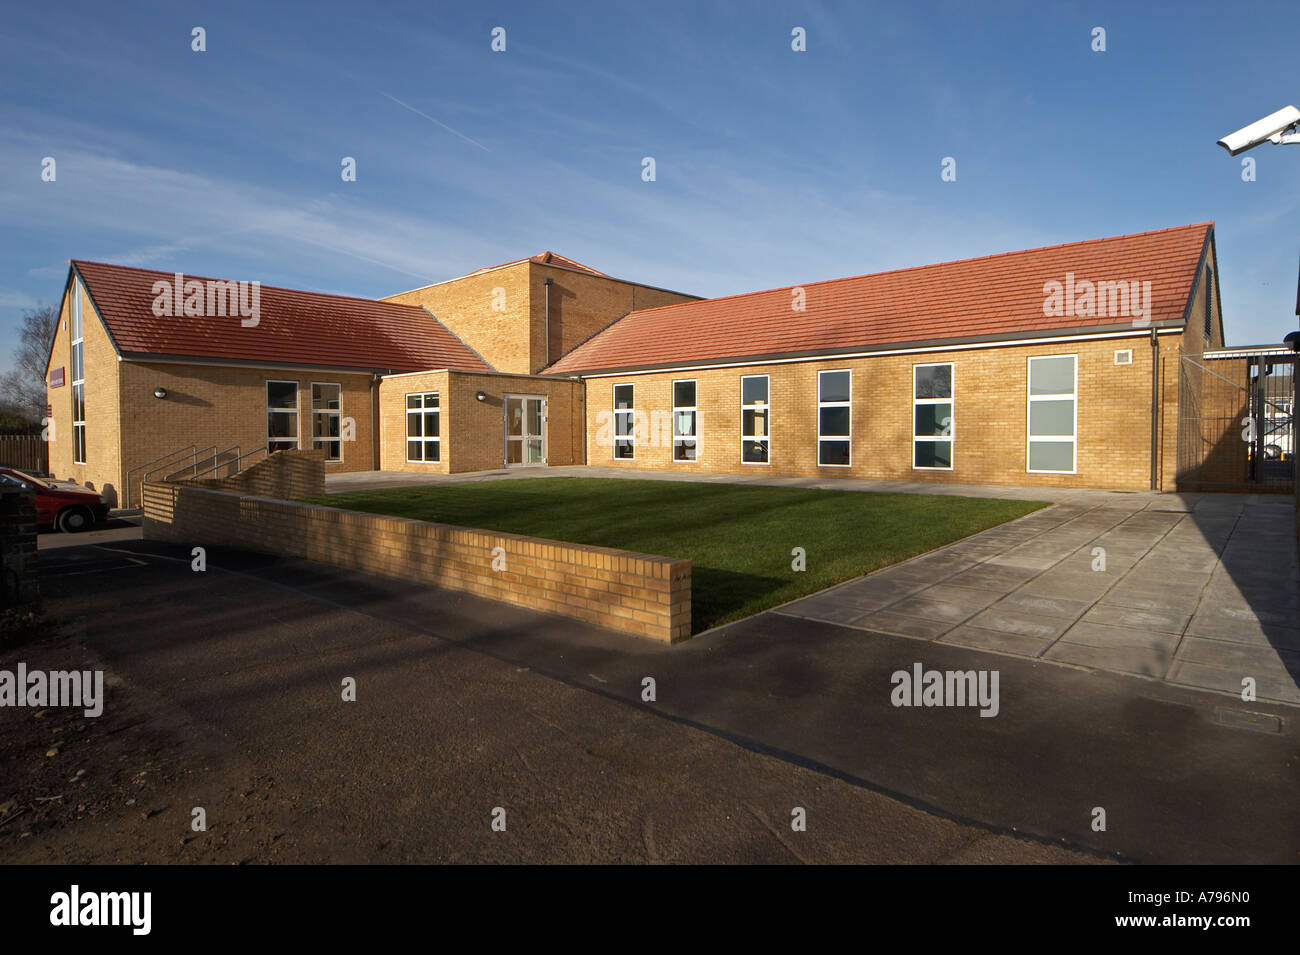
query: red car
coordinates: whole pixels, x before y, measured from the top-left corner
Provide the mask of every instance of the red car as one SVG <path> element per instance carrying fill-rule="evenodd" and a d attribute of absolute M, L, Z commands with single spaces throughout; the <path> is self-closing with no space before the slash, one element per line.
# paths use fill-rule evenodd
<path fill-rule="evenodd" d="M 75 532 L 88 529 L 104 521 L 110 508 L 100 494 L 90 489 L 66 484 L 61 482 L 57 485 L 13 468 L 0 467 L 0 485 L 20 487 L 34 491 L 38 525 L 53 526 L 64 532 Z"/>

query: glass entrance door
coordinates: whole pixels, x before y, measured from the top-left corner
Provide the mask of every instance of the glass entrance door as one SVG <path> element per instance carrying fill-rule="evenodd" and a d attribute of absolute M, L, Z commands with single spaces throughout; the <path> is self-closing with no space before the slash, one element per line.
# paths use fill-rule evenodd
<path fill-rule="evenodd" d="M 505 465 L 513 466 L 545 465 L 545 418 L 545 397 L 514 395 L 505 395 L 504 399 Z"/>

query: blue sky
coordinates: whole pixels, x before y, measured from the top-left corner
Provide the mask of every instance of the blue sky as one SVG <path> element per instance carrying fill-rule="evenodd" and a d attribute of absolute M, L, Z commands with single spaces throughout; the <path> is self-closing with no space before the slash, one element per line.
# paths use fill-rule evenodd
<path fill-rule="evenodd" d="M 23 309 L 58 298 L 70 257 L 372 297 L 394 293 L 551 248 L 616 276 L 703 295 L 719 295 L 1215 219 L 1228 342 L 1275 342 L 1295 326 L 1300 147 L 1258 147 L 1255 182 L 1242 182 L 1240 163 L 1214 144 L 1218 137 L 1300 98 L 1293 71 L 1300 10 L 1295 4 L 899 3 L 500 3 L 338 4 L 11 4 L 0 32 L 0 370 L 7 366 Z M 357 182 L 340 180 L 341 157 L 356 157 Z M 807 29 L 807 53 L 790 50 L 792 27 Z M 57 181 L 41 182 L 42 157 L 56 157 Z M 943 157 L 957 159 L 957 182 L 940 181 Z M 191 51 L 192 27 L 206 29 L 207 52 Z M 1107 52 L 1090 50 L 1093 27 L 1107 30 Z M 657 181 L 641 181 L 642 157 L 656 158 Z M 494 26 L 506 28 L 506 52 L 489 49 Z"/>

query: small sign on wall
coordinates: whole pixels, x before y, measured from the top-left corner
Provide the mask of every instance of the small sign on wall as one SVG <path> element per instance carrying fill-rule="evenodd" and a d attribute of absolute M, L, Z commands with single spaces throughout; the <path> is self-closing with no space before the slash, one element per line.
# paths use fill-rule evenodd
<path fill-rule="evenodd" d="M 64 367 L 60 367 L 51 370 L 49 376 L 49 387 L 56 388 L 64 386 L 65 382 L 65 371 Z"/>

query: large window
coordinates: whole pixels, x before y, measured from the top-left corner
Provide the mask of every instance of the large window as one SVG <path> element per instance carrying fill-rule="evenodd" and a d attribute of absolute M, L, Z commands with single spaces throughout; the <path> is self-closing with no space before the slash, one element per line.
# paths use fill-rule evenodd
<path fill-rule="evenodd" d="M 742 463 L 769 464 L 770 439 L 769 377 L 765 375 L 741 377 L 742 432 L 741 437 Z"/>
<path fill-rule="evenodd" d="M 273 453 L 283 450 L 299 448 L 298 431 L 298 383 L 293 381 L 279 381 L 269 380 L 266 385 L 267 393 L 267 417 L 268 453 Z"/>
<path fill-rule="evenodd" d="M 851 372 L 847 370 L 821 371 L 818 377 L 818 463 L 822 466 L 836 466 L 849 467 L 851 462 Z"/>
<path fill-rule="evenodd" d="M 407 462 L 440 462 L 440 402 L 438 393 L 425 393 L 421 394 L 406 394 L 407 440 Z"/>
<path fill-rule="evenodd" d="M 86 464 L 86 448 L 84 350 L 81 299 L 81 288 L 79 280 L 74 278 L 71 291 L 71 359 L 73 443 L 73 463 Z"/>
<path fill-rule="evenodd" d="M 341 388 L 340 384 L 312 383 L 312 426 L 313 448 L 326 450 L 326 461 L 341 461 L 341 451 L 340 414 L 341 410 Z"/>
<path fill-rule="evenodd" d="M 914 393 L 913 468 L 951 470 L 953 466 L 954 415 L 953 382 L 953 365 L 948 363 L 914 365 Z"/>
<path fill-rule="evenodd" d="M 626 460 L 634 459 L 634 430 L 635 422 L 634 399 L 634 386 L 630 384 L 614 385 L 613 393 L 614 399 L 614 441 L 613 458 Z"/>
<path fill-rule="evenodd" d="M 1203 311 L 1204 323 L 1204 332 L 1207 339 L 1213 339 L 1212 307 L 1213 295 L 1213 274 L 1208 264 L 1204 269 L 1204 307 Z"/>
<path fill-rule="evenodd" d="M 1028 359 L 1028 412 L 1027 467 L 1028 472 L 1074 473 L 1076 469 L 1077 375 L 1077 355 L 1032 358 Z"/>
<path fill-rule="evenodd" d="M 698 460 L 698 427 L 697 382 L 693 380 L 673 381 L 673 461 L 692 462 Z"/>

